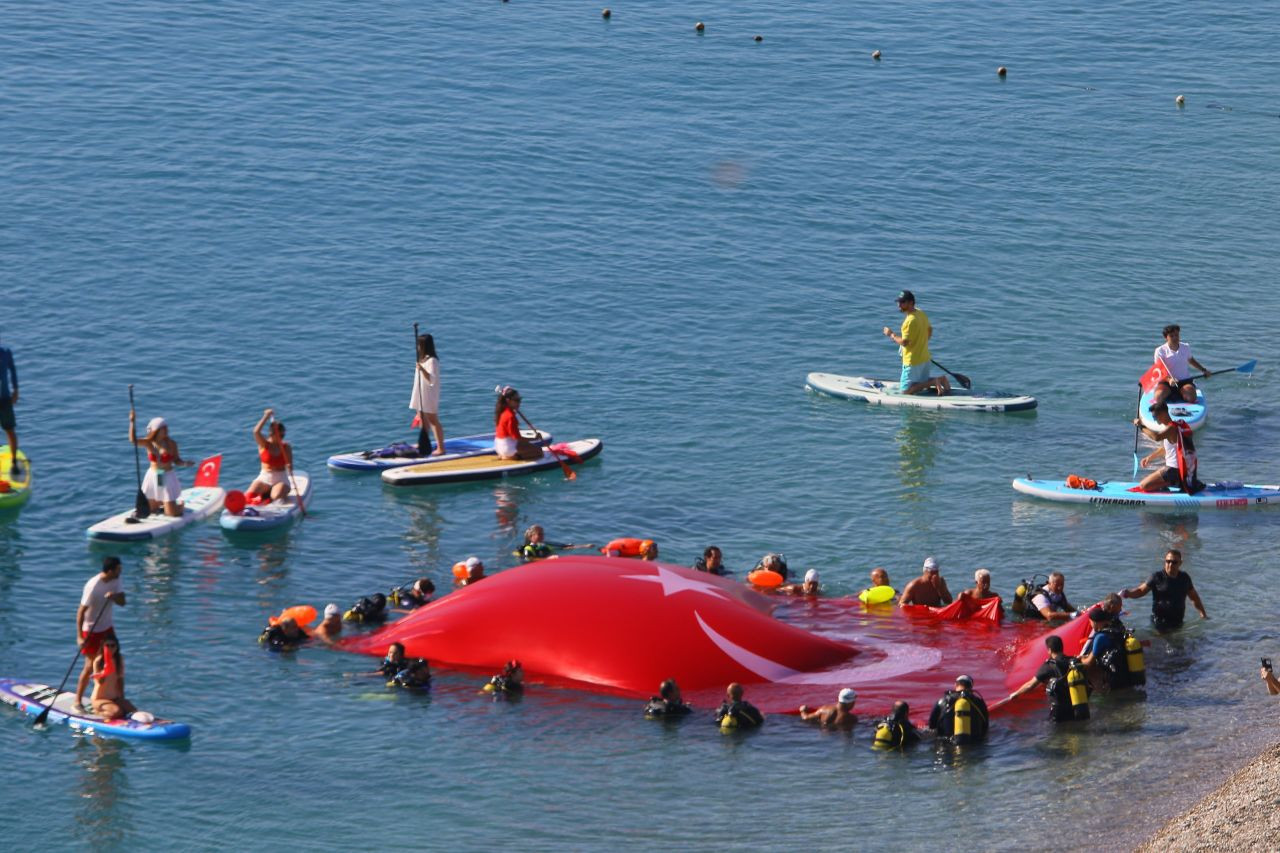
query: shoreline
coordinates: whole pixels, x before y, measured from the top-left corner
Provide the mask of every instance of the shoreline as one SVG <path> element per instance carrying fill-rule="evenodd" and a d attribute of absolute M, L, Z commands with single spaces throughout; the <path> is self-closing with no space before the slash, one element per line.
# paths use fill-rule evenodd
<path fill-rule="evenodd" d="M 1135 853 L 1162 853 L 1166 851 L 1273 851 L 1280 836 L 1280 758 L 1280 743 L 1273 743 L 1231 775 L 1219 786 L 1188 809 L 1173 817 L 1135 849 Z"/>

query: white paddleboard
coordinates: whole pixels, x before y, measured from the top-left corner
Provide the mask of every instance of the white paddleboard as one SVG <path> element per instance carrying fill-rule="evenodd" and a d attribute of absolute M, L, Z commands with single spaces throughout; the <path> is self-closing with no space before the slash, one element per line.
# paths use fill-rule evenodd
<path fill-rule="evenodd" d="M 162 510 L 143 519 L 136 519 L 132 509 L 110 517 L 89 527 L 87 531 L 88 539 L 109 541 L 130 541 L 145 540 L 167 535 L 209 518 L 222 508 L 225 497 L 225 490 L 219 486 L 207 487 L 202 486 L 183 489 L 180 500 L 183 505 L 183 515 L 174 517 L 166 516 Z"/>
<path fill-rule="evenodd" d="M 952 393 L 940 396 L 935 393 L 905 394 L 899 390 L 899 382 L 895 380 L 880 380 L 857 376 L 848 376 L 826 373 L 810 373 L 806 380 L 806 388 L 812 391 L 839 398 L 861 400 L 876 405 L 905 406 L 939 410 L 1001 412 L 1029 411 L 1036 408 L 1038 400 L 1028 395 L 1018 395 L 995 391 L 965 390 L 954 384 Z"/>
<path fill-rule="evenodd" d="M 268 504 L 247 506 L 239 515 L 224 509 L 219 520 L 220 525 L 225 531 L 240 532 L 266 530 L 281 527 L 292 523 L 302 515 L 302 508 L 299 504 L 297 495 L 292 491 L 281 501 L 274 501 Z M 311 480 L 308 474 L 302 471 L 295 471 L 292 479 L 294 487 L 302 494 L 304 506 L 309 507 L 311 502 Z"/>

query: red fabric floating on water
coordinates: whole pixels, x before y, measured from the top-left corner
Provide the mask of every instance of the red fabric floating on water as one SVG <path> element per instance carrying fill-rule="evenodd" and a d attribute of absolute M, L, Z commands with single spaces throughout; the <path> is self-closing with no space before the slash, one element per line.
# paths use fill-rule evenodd
<path fill-rule="evenodd" d="M 969 596 L 961 596 L 950 604 L 943 607 L 933 607 L 922 605 L 904 605 L 902 609 L 907 615 L 929 617 L 953 621 L 974 621 L 998 624 L 1003 620 L 1003 609 L 1001 600 L 998 596 L 985 600 L 981 603 Z"/>

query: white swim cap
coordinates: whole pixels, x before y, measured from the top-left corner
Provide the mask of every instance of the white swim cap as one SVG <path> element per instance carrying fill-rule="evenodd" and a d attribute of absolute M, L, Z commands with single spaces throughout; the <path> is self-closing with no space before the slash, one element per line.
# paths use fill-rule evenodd
<path fill-rule="evenodd" d="M 838 703 L 843 704 L 852 704 L 856 701 L 857 695 L 855 690 L 851 688 L 843 688 L 838 695 Z"/>
<path fill-rule="evenodd" d="M 163 417 L 154 417 L 148 422 L 147 429 L 148 434 L 152 433 L 168 425 L 166 421 Z"/>
<path fill-rule="evenodd" d="M 924 559 L 923 568 L 926 570 L 940 570 L 940 565 L 937 559 L 933 556 L 929 556 Z"/>
<path fill-rule="evenodd" d="M 341 611 L 338 605 L 334 603 L 329 603 L 324 610 L 324 618 L 327 619 L 341 614 Z"/>
<path fill-rule="evenodd" d="M 478 568 L 483 568 L 483 563 L 477 556 L 469 556 L 464 564 L 468 571 L 473 571 Z"/>
<path fill-rule="evenodd" d="M 818 570 L 810 568 L 804 576 L 804 581 L 807 583 L 814 582 L 818 582 L 819 578 Z"/>

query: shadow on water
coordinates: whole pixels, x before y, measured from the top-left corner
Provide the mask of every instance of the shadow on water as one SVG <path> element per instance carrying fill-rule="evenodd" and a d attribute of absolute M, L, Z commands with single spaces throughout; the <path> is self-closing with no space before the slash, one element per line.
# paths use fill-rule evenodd
<path fill-rule="evenodd" d="M 133 831 L 132 823 L 120 803 L 128 801 L 130 794 L 127 774 L 120 772 L 125 769 L 131 746 L 118 740 L 83 735 L 77 738 L 76 757 L 82 772 L 79 782 L 81 806 L 76 813 L 76 829 L 78 837 L 88 846 L 99 848 L 121 847 Z"/>
<path fill-rule="evenodd" d="M 1149 512 L 1140 512 L 1143 529 L 1154 532 L 1160 539 L 1166 548 L 1175 548 L 1187 554 L 1195 554 L 1201 550 L 1202 543 L 1198 530 L 1200 520 L 1198 514 L 1176 514 Z"/>

